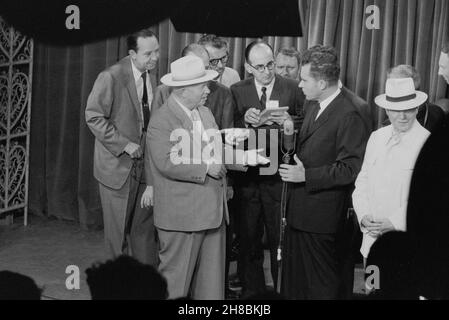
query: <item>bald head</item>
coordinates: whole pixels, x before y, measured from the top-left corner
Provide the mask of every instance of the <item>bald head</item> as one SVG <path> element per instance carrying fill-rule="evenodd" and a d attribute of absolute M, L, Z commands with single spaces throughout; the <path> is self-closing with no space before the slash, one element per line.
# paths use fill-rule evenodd
<path fill-rule="evenodd" d="M 253 63 L 254 56 L 267 55 L 272 57 L 272 60 L 274 60 L 274 56 L 272 48 L 266 43 L 262 41 L 254 41 L 248 45 L 245 51 L 245 58 L 248 63 L 251 64 Z"/>
<path fill-rule="evenodd" d="M 209 55 L 206 49 L 201 45 L 195 43 L 191 43 L 193 44 L 190 44 L 184 48 L 181 55 L 184 57 L 184 56 L 193 55 L 198 57 L 202 60 L 204 64 L 206 69 L 209 69 Z"/>
<path fill-rule="evenodd" d="M 269 85 L 273 80 L 275 76 L 274 65 L 274 60 L 273 51 L 271 47 L 266 43 L 262 41 L 254 41 L 248 45 L 245 51 L 245 60 L 246 58 L 245 68 L 248 73 L 253 75 L 257 83 L 263 86 Z"/>

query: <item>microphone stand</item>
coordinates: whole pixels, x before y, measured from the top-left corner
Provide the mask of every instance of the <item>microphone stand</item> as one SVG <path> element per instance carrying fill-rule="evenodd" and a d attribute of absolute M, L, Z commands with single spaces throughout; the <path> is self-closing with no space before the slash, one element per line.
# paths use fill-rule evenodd
<path fill-rule="evenodd" d="M 285 228 L 287 224 L 286 219 L 286 212 L 288 189 L 288 182 L 283 181 L 282 185 L 281 202 L 281 214 L 280 227 L 279 240 L 277 252 L 277 259 L 278 269 L 276 290 L 279 294 L 281 290 L 282 268 L 283 266 L 282 253 L 284 242 Z M 281 144 L 282 162 L 285 164 L 289 164 L 291 159 L 295 152 L 296 138 L 298 130 L 294 130 L 293 148 L 290 150 L 286 150 L 284 147 L 284 131 L 285 130 L 281 129 Z"/>

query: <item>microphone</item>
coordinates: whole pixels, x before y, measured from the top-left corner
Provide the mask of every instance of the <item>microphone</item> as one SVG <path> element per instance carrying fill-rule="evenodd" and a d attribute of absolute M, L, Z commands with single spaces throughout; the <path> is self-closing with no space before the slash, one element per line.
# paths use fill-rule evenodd
<path fill-rule="evenodd" d="M 284 121 L 283 128 L 284 132 L 282 141 L 284 149 L 287 153 L 289 153 L 293 151 L 295 147 L 294 136 L 295 132 L 294 131 L 294 125 L 292 121 L 293 120 L 288 119 Z"/>

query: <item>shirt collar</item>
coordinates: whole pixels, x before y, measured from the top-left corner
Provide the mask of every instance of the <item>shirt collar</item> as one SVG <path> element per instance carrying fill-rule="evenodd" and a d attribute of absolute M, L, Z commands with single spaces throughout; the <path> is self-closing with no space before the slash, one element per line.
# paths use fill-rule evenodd
<path fill-rule="evenodd" d="M 133 74 L 135 81 L 136 83 L 141 77 L 143 72 L 139 71 L 135 65 L 132 59 L 130 58 L 131 61 Z"/>
<path fill-rule="evenodd" d="M 264 85 L 260 84 L 254 77 L 254 80 L 256 88 L 257 91 L 260 92 L 262 91 L 262 87 L 266 87 L 267 96 L 269 99 L 268 92 L 271 92 L 274 85 L 275 79 L 277 77 L 273 77 L 272 81 L 267 85 Z"/>
<path fill-rule="evenodd" d="M 185 106 L 174 96 L 173 95 L 174 100 L 178 103 L 182 110 L 186 113 L 190 120 L 191 119 L 192 121 L 192 110 L 189 109 Z"/>
<path fill-rule="evenodd" d="M 325 109 L 336 97 L 340 94 L 341 90 L 339 87 L 334 93 L 324 100 L 323 101 L 319 103 L 320 107 L 321 110 Z"/>

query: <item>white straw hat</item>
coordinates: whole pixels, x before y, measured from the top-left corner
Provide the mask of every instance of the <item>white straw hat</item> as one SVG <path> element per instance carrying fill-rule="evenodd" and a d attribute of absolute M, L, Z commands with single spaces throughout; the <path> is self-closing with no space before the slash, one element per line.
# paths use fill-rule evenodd
<path fill-rule="evenodd" d="M 394 78 L 386 80 L 386 87 L 385 94 L 380 95 L 375 98 L 375 103 L 382 108 L 390 110 L 401 111 L 415 108 L 421 105 L 426 101 L 428 97 L 426 93 L 419 91 L 415 90 L 414 83 L 412 78 Z"/>
<path fill-rule="evenodd" d="M 213 70 L 206 70 L 203 62 L 200 58 L 196 56 L 188 55 L 177 60 L 171 63 L 171 73 L 165 75 L 161 78 L 161 82 L 166 85 L 171 87 L 186 86 L 196 84 L 198 84 L 209 81 L 217 77 L 218 73 Z"/>

